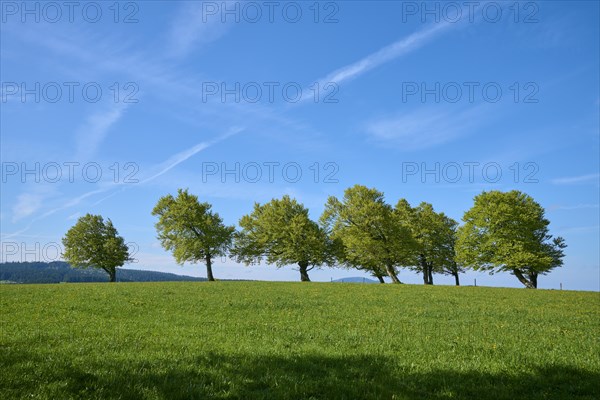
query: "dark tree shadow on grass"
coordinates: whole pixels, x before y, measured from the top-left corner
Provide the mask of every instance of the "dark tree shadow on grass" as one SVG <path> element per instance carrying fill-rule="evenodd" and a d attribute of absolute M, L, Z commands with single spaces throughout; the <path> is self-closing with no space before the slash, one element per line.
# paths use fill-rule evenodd
<path fill-rule="evenodd" d="M 564 366 L 534 368 L 527 374 L 500 373 L 492 374 L 475 371 L 462 372 L 439 370 L 425 374 L 402 367 L 401 360 L 375 356 L 358 356 L 336 357 L 297 355 L 286 356 L 207 354 L 200 356 L 186 356 L 179 360 L 155 360 L 137 363 L 119 363 L 109 359 L 82 367 L 75 367 L 69 360 L 38 358 L 30 354 L 1 348 L 0 391 L 3 399 L 28 397 L 30 393 L 42 398 L 155 399 L 432 399 L 600 399 L 600 374 Z"/>

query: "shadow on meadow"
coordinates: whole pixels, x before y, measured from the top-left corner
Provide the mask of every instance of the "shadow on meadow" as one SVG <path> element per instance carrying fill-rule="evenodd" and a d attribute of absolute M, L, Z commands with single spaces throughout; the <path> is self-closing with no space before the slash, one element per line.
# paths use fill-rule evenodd
<path fill-rule="evenodd" d="M 211 353 L 196 357 L 184 356 L 179 360 L 156 360 L 136 363 L 106 359 L 101 363 L 76 366 L 63 359 L 37 359 L 29 354 L 9 351 L 4 347 L 0 364 L 2 372 L 10 371 L 10 378 L 0 378 L 0 388 L 4 398 L 22 398 L 32 394 L 37 398 L 168 399 L 203 399 L 207 398 L 256 399 L 452 399 L 600 399 L 600 374 L 562 366 L 532 369 L 528 374 L 491 374 L 474 371 L 463 372 L 440 370 L 429 373 L 416 372 L 401 365 L 401 360 L 368 355 L 340 357 L 293 355 L 287 357 L 260 355 L 230 355 Z"/>

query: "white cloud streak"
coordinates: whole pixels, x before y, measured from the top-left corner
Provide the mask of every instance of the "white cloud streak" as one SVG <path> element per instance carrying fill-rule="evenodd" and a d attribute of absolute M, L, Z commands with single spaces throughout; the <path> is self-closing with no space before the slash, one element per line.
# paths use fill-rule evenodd
<path fill-rule="evenodd" d="M 95 153 L 102 142 L 106 137 L 110 129 L 122 116 L 127 106 L 125 103 L 113 103 L 108 110 L 90 115 L 77 133 L 77 159 L 87 159 Z"/>
<path fill-rule="evenodd" d="M 220 12 L 214 13 L 206 9 L 206 2 L 189 2 L 182 5 L 172 23 L 168 37 L 169 44 L 167 47 L 168 54 L 173 57 L 182 57 L 187 55 L 195 49 L 202 46 L 217 40 L 225 34 L 231 28 L 232 24 L 226 22 L 222 22 Z M 227 2 L 214 3 L 219 9 L 227 7 L 228 3 L 235 3 L 227 1 Z"/>
<path fill-rule="evenodd" d="M 234 127 L 224 134 L 219 136 L 211 141 L 199 143 L 191 147 L 172 156 L 164 162 L 154 168 L 160 170 L 149 177 L 141 181 L 142 185 L 149 182 L 164 174 L 173 168 L 185 161 L 199 152 L 224 140 L 231 136 L 241 132 L 244 128 Z"/>
<path fill-rule="evenodd" d="M 377 143 L 394 146 L 406 151 L 419 150 L 443 144 L 468 134 L 481 123 L 482 118 L 485 114 L 484 106 L 480 105 L 465 110 L 457 111 L 452 109 L 435 106 L 423 107 L 412 112 L 396 116 L 380 118 L 367 124 L 366 131 L 370 138 Z"/>
<path fill-rule="evenodd" d="M 577 176 L 571 177 L 567 177 L 552 179 L 551 183 L 558 185 L 566 185 L 586 183 L 592 181 L 597 184 L 600 182 L 600 174 L 596 173 L 597 174 L 588 174 Z"/>
<path fill-rule="evenodd" d="M 338 84 L 354 79 L 367 72 L 381 65 L 417 49 L 421 47 L 429 41 L 449 28 L 457 24 L 439 23 L 427 27 L 378 50 L 356 62 L 343 67 L 331 73 L 319 81 L 321 82 L 330 82 Z"/>
<path fill-rule="evenodd" d="M 141 180 L 139 184 L 146 184 L 157 178 L 198 153 L 226 139 L 243 131 L 244 129 L 240 127 L 233 127 L 223 134 L 218 136 L 211 140 L 199 143 L 187 149 L 173 155 L 163 162 L 156 165 L 151 169 L 158 170 L 147 178 Z M 32 220 L 27 227 L 17 232 L 6 234 L 2 234 L 2 237 L 7 238 L 18 236 L 25 232 L 31 227 L 33 223 L 56 213 L 73 207 L 78 205 L 83 201 L 95 195 L 112 191 L 118 188 L 124 191 L 126 183 L 121 182 L 115 183 L 112 182 L 100 188 L 87 192 L 66 202 L 62 205 L 49 210 Z M 14 207 L 14 215 L 20 219 L 31 215 L 41 208 L 46 194 L 37 194 L 34 192 L 22 194 L 19 198 L 19 202 Z M 95 202 L 94 206 L 113 196 L 117 192 L 114 192 Z M 74 215 L 70 215 L 68 219 Z"/>
<path fill-rule="evenodd" d="M 54 186 L 37 183 L 32 189 L 17 196 L 16 202 L 12 208 L 12 222 L 14 223 L 35 213 L 42 208 L 46 201 L 57 194 Z"/>
<path fill-rule="evenodd" d="M 591 209 L 595 209 L 599 208 L 599 204 L 576 204 L 578 205 L 569 206 L 565 206 L 557 205 L 549 207 L 549 211 L 562 210 L 578 210 Z"/>
<path fill-rule="evenodd" d="M 15 222 L 32 214 L 38 210 L 43 204 L 43 200 L 45 196 L 41 194 L 31 193 L 21 193 L 17 198 L 17 203 L 13 207 L 13 216 L 12 221 Z"/>

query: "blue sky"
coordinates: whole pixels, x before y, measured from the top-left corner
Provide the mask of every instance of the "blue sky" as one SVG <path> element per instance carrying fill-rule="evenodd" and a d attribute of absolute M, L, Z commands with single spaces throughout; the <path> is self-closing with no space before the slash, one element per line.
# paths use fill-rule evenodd
<path fill-rule="evenodd" d="M 598 2 L 477 2 L 469 6 L 461 2 L 227 2 L 140 1 L 133 2 L 75 2 L 71 9 L 63 3 L 3 2 L 0 45 L 2 190 L 0 209 L 2 261 L 55 260 L 61 238 L 78 217 L 88 212 L 109 217 L 130 244 L 137 262 L 126 267 L 204 276 L 204 265 L 179 266 L 158 244 L 151 211 L 159 197 L 185 187 L 211 205 L 231 225 L 252 209 L 253 204 L 289 193 L 307 206 L 316 220 L 328 195 L 342 196 L 344 189 L 357 183 L 380 189 L 392 205 L 404 197 L 413 205 L 425 200 L 459 221 L 481 190 L 521 190 L 531 195 L 546 209 L 552 234 L 563 236 L 567 244 L 565 266 L 540 279 L 540 288 L 600 290 L 599 209 L 600 10 Z M 299 280 L 296 270 L 269 266 L 242 267 L 229 260 L 217 260 L 214 270 L 216 278 Z M 461 277 L 464 284 L 521 287 L 509 274 L 479 274 L 470 272 Z M 339 269 L 312 271 L 311 279 L 321 281 L 362 274 Z M 408 283 L 421 283 L 420 276 L 403 269 L 399 278 Z M 452 278 L 436 276 L 435 283 L 452 284 Z"/>

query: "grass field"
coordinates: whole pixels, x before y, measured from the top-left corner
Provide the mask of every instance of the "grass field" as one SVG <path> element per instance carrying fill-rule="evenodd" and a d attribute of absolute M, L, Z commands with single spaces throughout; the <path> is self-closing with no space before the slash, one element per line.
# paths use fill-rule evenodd
<path fill-rule="evenodd" d="M 69 284 L 51 285 L 0 285 L 1 329 L 0 344 L 0 398 L 41 399 L 99 398 L 106 399 L 278 398 L 291 399 L 408 399 L 419 398 L 442 399 L 600 399 L 600 297 L 599 293 L 470 287 L 440 287 L 314 283 L 238 282 L 194 283 L 165 283 Z"/>

